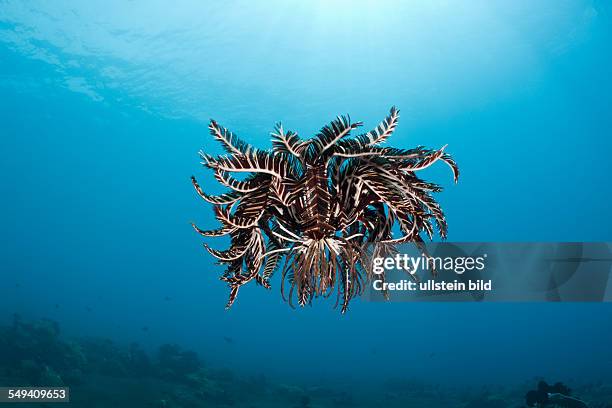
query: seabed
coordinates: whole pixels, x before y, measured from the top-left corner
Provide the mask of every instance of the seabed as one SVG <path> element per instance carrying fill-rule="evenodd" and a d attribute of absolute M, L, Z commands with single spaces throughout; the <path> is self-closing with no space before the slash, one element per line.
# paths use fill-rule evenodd
<path fill-rule="evenodd" d="M 432 408 L 515 408 L 523 405 L 523 395 L 537 383 L 538 378 L 526 379 L 524 383 L 510 386 L 476 384 L 470 387 L 428 383 L 413 378 L 391 379 L 374 384 L 357 384 L 340 386 L 342 379 L 320 385 L 292 383 L 289 377 L 280 382 L 268 377 L 263 373 L 240 374 L 227 368 L 208 366 L 203 358 L 194 352 L 175 344 L 163 344 L 153 353 L 147 353 L 137 344 L 122 345 L 104 338 L 67 339 L 61 336 L 59 324 L 51 320 L 25 321 L 16 316 L 11 325 L 0 327 L 0 384 L 7 386 L 68 386 L 71 390 L 71 402 L 67 404 L 34 404 L 20 403 L 20 407 L 43 407 L 55 406 L 99 408 L 103 407 L 158 408 L 233 407 L 257 408 L 270 407 L 296 408 L 407 407 Z M 590 402 L 590 407 L 612 408 L 612 385 L 600 382 L 569 384 L 574 390 L 574 394 Z"/>

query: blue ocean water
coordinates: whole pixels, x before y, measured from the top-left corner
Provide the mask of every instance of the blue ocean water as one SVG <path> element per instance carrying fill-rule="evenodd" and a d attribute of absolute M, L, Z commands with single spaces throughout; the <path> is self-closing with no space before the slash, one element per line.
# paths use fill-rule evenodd
<path fill-rule="evenodd" d="M 374 127 L 394 104 L 401 110 L 400 125 L 389 143 L 398 147 L 447 145 L 463 172 L 456 186 L 444 165 L 427 175 L 446 188 L 438 197 L 448 217 L 449 241 L 611 241 L 611 169 L 612 89 L 612 8 L 608 3 L 582 0 L 555 1 L 299 2 L 24 2 L 0 0 L 0 223 L 3 235 L 0 251 L 0 319 L 8 323 L 15 312 L 31 320 L 46 317 L 58 321 L 67 336 L 101 336 L 125 343 L 137 341 L 149 350 L 169 341 L 197 351 L 208 364 L 245 372 L 262 372 L 289 382 L 346 385 L 389 378 L 414 378 L 445 383 L 474 385 L 528 381 L 537 376 L 566 381 L 612 381 L 612 306 L 605 304 L 354 303 L 345 317 L 324 300 L 302 310 L 292 310 L 280 299 L 278 276 L 270 292 L 254 285 L 243 290 L 231 311 L 224 311 L 228 288 L 217 278 L 221 272 L 189 225 L 216 227 L 210 207 L 196 196 L 188 178 L 194 173 L 211 192 L 221 191 L 199 164 L 198 149 L 217 154 L 222 151 L 208 133 L 207 120 L 212 117 L 252 144 L 267 148 L 272 127 L 277 121 L 307 137 L 341 113 Z"/>

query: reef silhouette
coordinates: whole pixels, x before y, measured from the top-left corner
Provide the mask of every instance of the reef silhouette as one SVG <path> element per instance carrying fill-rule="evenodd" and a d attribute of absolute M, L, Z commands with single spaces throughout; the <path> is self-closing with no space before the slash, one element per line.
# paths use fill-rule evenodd
<path fill-rule="evenodd" d="M 220 184 L 229 189 L 227 193 L 215 196 L 206 194 L 193 176 L 192 182 L 198 194 L 213 206 L 215 217 L 221 224 L 220 229 L 205 231 L 193 224 L 194 229 L 204 237 L 230 236 L 230 248 L 223 251 L 204 246 L 216 259 L 227 268 L 221 279 L 229 284 L 230 292 L 227 309 L 233 304 L 241 286 L 252 281 L 270 289 L 270 279 L 283 260 L 281 286 L 281 295 L 293 308 L 293 298 L 301 306 L 311 303 L 314 298 L 337 293 L 336 307 L 340 304 L 342 313 L 346 312 L 351 299 L 361 294 L 371 274 L 366 265 L 364 247 L 371 243 L 393 243 L 414 242 L 418 245 L 424 242 L 423 235 L 431 239 L 437 231 L 441 238 L 446 238 L 447 224 L 444 213 L 432 194 L 443 190 L 439 185 L 422 180 L 415 174 L 439 161 L 450 165 L 456 183 L 460 172 L 455 162 L 443 147 L 434 151 L 421 146 L 408 149 L 379 146 L 396 130 L 400 111 L 392 107 L 389 114 L 374 130 L 349 138 L 350 132 L 361 126 L 362 122 L 351 122 L 350 116 L 339 116 L 312 138 L 303 140 L 295 132 L 286 131 L 279 122 L 272 134 L 272 149 L 258 150 L 212 120 L 209 126 L 212 136 L 221 143 L 227 154 L 216 157 L 200 151 L 204 166 L 214 171 L 214 176 Z M 396 224 L 401 232 L 401 236 L 393 236 Z M 235 173 L 241 173 L 245 176 L 239 179 Z"/>
<path fill-rule="evenodd" d="M 550 385 L 543 380 L 539 380 L 537 389 L 527 392 L 525 396 L 526 403 L 528 407 L 538 407 L 581 408 L 588 408 L 587 404 L 583 401 L 573 396 L 570 388 L 560 382 Z"/>
<path fill-rule="evenodd" d="M 534 379 L 513 383 L 486 384 L 475 382 L 471 384 L 455 383 L 444 378 L 428 381 L 420 378 L 419 373 L 384 373 L 366 381 L 347 381 L 344 376 L 302 380 L 288 375 L 275 376 L 264 372 L 266 367 L 243 367 L 237 370 L 232 364 L 219 366 L 208 361 L 206 349 L 212 349 L 214 353 L 233 353 L 232 348 L 220 339 L 203 347 L 203 355 L 175 343 L 162 344 L 157 347 L 147 347 L 106 337 L 72 337 L 62 333 L 59 323 L 53 320 L 25 320 L 15 314 L 11 323 L 0 319 L 0 382 L 3 386 L 70 387 L 70 406 L 92 408 L 122 407 L 137 408 L 204 408 L 208 407 L 289 408 L 364 408 L 368 407 L 471 408 L 513 408 L 526 406 L 551 407 L 584 407 L 559 403 L 559 393 L 565 397 L 564 402 L 574 402 L 567 387 L 557 384 L 550 386 L 541 381 L 536 390 L 524 393 L 532 388 Z M 612 408 L 612 386 L 609 380 L 590 380 L 571 384 L 575 392 L 587 401 L 590 408 Z M 23 403 L 22 407 L 51 406 L 55 404 L 31 404 Z"/>

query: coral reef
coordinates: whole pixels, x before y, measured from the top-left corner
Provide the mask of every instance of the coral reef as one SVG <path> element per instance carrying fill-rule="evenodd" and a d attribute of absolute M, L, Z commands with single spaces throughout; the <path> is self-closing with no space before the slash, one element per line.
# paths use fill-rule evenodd
<path fill-rule="evenodd" d="M 0 384 L 7 386 L 71 386 L 71 407 L 100 408 L 104 407 L 159 408 L 233 407 L 258 408 L 361 408 L 379 406 L 398 408 L 413 406 L 424 408 L 456 407 L 461 408 L 513 408 L 524 406 L 524 395 L 533 385 L 533 380 L 517 386 L 481 386 L 469 388 L 428 383 L 417 379 L 404 379 L 388 380 L 379 384 L 349 384 L 344 387 L 328 381 L 321 385 L 301 385 L 270 380 L 262 374 L 239 375 L 231 370 L 206 366 L 199 355 L 174 344 L 164 344 L 154 353 L 148 353 L 136 344 L 120 345 L 108 339 L 90 338 L 71 340 L 62 337 L 58 323 L 48 320 L 26 322 L 16 316 L 9 326 L 0 326 Z M 589 403 L 589 408 L 611 408 L 612 386 L 604 381 L 572 385 L 573 392 Z"/>
<path fill-rule="evenodd" d="M 198 372 L 202 365 L 196 352 L 190 351 L 183 351 L 180 346 L 173 344 L 166 344 L 159 347 L 158 358 L 158 365 L 163 377 L 180 378 L 182 379 Z"/>

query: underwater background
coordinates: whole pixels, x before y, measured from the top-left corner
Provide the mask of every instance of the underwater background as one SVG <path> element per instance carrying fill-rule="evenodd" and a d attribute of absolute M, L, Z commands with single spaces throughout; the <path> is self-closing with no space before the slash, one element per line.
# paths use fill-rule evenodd
<path fill-rule="evenodd" d="M 0 386 L 33 384 L 51 380 L 71 386 L 74 406 L 313 406 L 405 406 L 516 407 L 537 378 L 563 382 L 599 404 L 612 403 L 612 304 L 580 303 L 378 303 L 355 300 L 344 317 L 325 300 L 294 311 L 280 297 L 278 275 L 270 292 L 254 285 L 244 288 L 231 310 L 224 311 L 228 290 L 218 278 L 222 270 L 202 247 L 202 240 L 190 226 L 217 227 L 210 207 L 195 194 L 189 178 L 193 173 L 210 192 L 221 191 L 199 164 L 198 150 L 222 152 L 206 128 L 210 117 L 258 147 L 269 147 L 269 133 L 277 121 L 307 137 L 341 113 L 374 127 L 394 104 L 402 111 L 391 145 L 402 148 L 447 146 L 463 172 L 456 186 L 447 168 L 431 169 L 427 178 L 446 187 L 437 197 L 448 215 L 449 241 L 537 242 L 610 241 L 612 90 L 612 4 L 602 1 L 431 1 L 415 2 L 361 1 L 170 2 L 146 1 L 30 2 L 0 0 L 0 283 Z M 219 249 L 224 240 L 209 241 Z"/>

